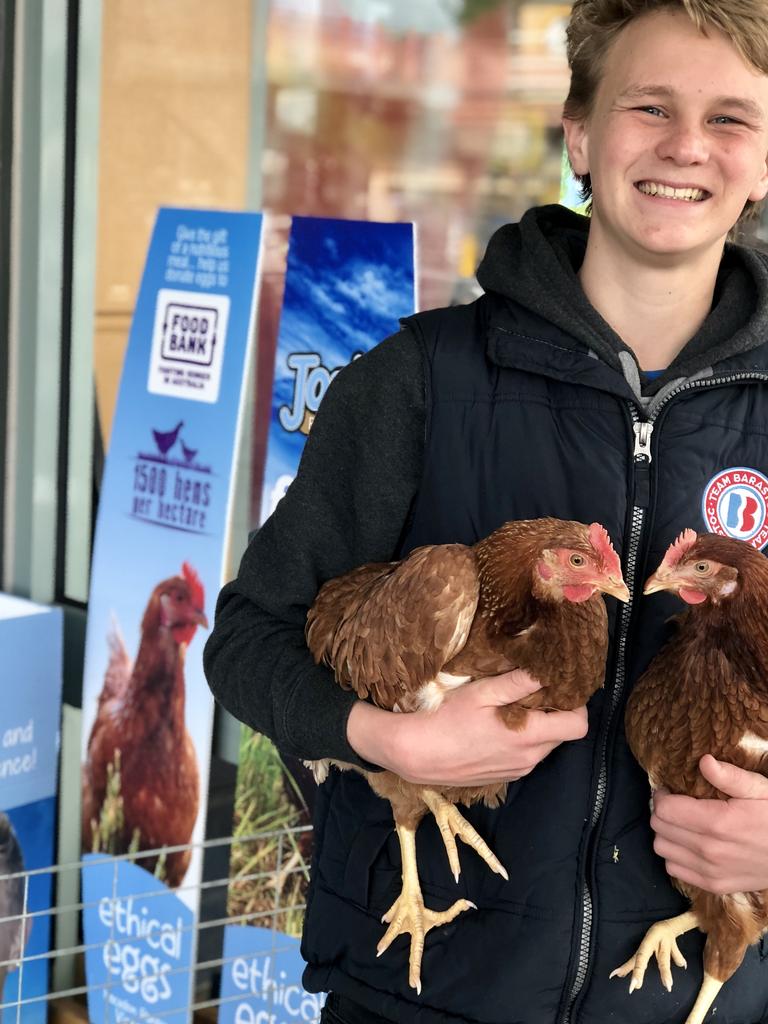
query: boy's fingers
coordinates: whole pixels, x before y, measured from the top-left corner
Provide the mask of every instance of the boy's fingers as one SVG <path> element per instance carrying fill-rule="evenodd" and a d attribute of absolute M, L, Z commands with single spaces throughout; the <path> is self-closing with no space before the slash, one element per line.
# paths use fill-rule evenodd
<path fill-rule="evenodd" d="M 482 688 L 482 697 L 488 704 L 502 706 L 513 703 L 541 689 L 541 684 L 524 670 L 516 669 L 497 676 L 489 677 L 477 683 L 478 688 Z"/>
<path fill-rule="evenodd" d="M 588 717 L 586 707 L 582 707 L 571 711 L 558 711 L 547 713 L 540 712 L 531 714 L 536 715 L 531 725 L 537 731 L 537 738 L 544 742 L 556 743 L 584 738 L 588 731 Z"/>

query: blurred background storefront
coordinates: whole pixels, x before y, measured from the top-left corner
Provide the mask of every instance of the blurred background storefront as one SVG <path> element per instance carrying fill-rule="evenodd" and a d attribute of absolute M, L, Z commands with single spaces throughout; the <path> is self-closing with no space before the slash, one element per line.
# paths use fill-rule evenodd
<path fill-rule="evenodd" d="M 423 308 L 473 298 L 476 261 L 491 231 L 537 202 L 558 200 L 561 156 L 559 109 L 566 82 L 563 32 L 569 4 L 473 0 L 231 0 L 215 8 L 194 0 L 158 3 L 111 0 L 103 5 L 94 343 L 98 428 L 107 446 L 116 386 L 146 244 L 157 204 L 262 208 L 270 215 L 260 322 L 249 512 L 256 518 L 274 341 L 279 313 L 287 234 L 292 214 L 371 220 L 416 222 L 418 231 L 420 302 Z"/>
<path fill-rule="evenodd" d="M 517 0 L 231 0 L 215 5 L 196 0 L 8 0 L 1 6 L 0 193 L 0 420 L 2 432 L 0 586 L 6 590 L 66 606 L 70 633 L 68 700 L 77 704 L 79 636 L 87 603 L 92 530 L 125 347 L 151 227 L 159 205 L 265 210 L 268 216 L 256 373 L 233 550 L 234 561 L 256 516 L 289 223 L 292 214 L 417 223 L 420 307 L 465 301 L 475 296 L 474 270 L 492 231 L 533 204 L 558 201 L 561 173 L 560 109 L 567 83 L 563 32 L 570 4 Z"/>

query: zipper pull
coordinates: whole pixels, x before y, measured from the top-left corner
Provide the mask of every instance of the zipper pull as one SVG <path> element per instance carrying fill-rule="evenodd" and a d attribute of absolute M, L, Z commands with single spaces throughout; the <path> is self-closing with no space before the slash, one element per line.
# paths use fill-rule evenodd
<path fill-rule="evenodd" d="M 635 459 L 646 458 L 648 465 L 652 461 L 651 448 L 651 438 L 654 427 L 653 423 L 646 421 L 633 423 L 633 428 L 635 435 L 635 442 L 633 454 Z"/>
<path fill-rule="evenodd" d="M 635 435 L 635 443 L 633 452 L 634 460 L 634 505 L 639 508 L 648 508 L 650 497 L 650 473 L 649 468 L 652 458 L 650 446 L 653 424 L 647 421 L 643 422 L 634 422 L 633 427 Z"/>

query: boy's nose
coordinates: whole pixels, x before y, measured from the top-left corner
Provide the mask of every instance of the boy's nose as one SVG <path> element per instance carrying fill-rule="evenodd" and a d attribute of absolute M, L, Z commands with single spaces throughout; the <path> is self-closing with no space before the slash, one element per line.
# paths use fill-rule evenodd
<path fill-rule="evenodd" d="M 671 160 L 683 166 L 705 163 L 708 159 L 709 149 L 705 133 L 701 128 L 690 126 L 678 126 L 671 126 L 657 146 L 657 152 L 660 158 Z"/>

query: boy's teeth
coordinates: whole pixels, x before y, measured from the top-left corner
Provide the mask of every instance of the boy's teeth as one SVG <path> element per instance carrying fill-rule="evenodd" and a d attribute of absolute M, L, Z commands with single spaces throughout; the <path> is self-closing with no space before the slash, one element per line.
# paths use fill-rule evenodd
<path fill-rule="evenodd" d="M 639 190 L 645 194 L 652 195 L 658 195 L 663 197 L 693 202 L 698 202 L 705 198 L 706 193 L 700 189 L 688 188 L 676 188 L 652 182 L 641 182 L 638 186 Z"/>

